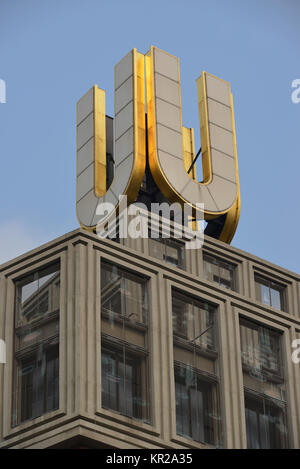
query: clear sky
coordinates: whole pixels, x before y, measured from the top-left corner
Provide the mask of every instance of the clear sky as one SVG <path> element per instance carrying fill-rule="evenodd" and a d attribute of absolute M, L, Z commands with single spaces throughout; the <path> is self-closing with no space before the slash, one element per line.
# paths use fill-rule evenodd
<path fill-rule="evenodd" d="M 75 114 L 77 101 L 94 83 L 106 90 L 107 114 L 113 115 L 113 67 L 133 47 L 144 54 L 154 45 L 180 58 L 183 114 L 183 125 L 195 127 L 197 150 L 200 142 L 195 79 L 205 70 L 231 83 L 234 100 L 242 206 L 240 222 L 232 245 L 294 271 L 300 271 L 299 237 L 300 225 L 299 209 L 300 167 L 300 104 L 291 103 L 292 81 L 300 78 L 300 0 L 155 0 L 151 1 L 49 0 L 0 0 L 0 78 L 6 82 L 6 104 L 0 103 L 0 263 L 78 227 L 75 211 Z"/>

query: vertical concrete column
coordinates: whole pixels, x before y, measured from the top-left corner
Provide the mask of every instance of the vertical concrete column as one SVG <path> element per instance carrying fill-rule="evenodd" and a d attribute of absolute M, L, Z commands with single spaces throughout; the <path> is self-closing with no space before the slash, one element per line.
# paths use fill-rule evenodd
<path fill-rule="evenodd" d="M 300 299 L 300 295 L 297 294 L 297 283 L 294 279 L 291 285 L 292 306 L 294 316 L 298 318 L 300 317 L 300 305 L 299 303 Z"/>
<path fill-rule="evenodd" d="M 3 435 L 7 435 L 11 426 L 12 393 L 13 371 L 13 363 L 14 353 L 13 349 L 14 345 L 14 307 L 15 303 L 14 301 L 15 289 L 14 282 L 8 277 L 6 281 L 5 316 L 6 314 L 5 329 L 6 353 L 6 363 L 4 368 L 3 387 Z"/>
<path fill-rule="evenodd" d="M 157 276 L 156 284 L 159 308 L 158 307 L 160 330 L 158 331 L 159 337 L 159 350 L 160 364 L 159 368 L 160 372 L 160 398 L 156 404 L 160 410 L 160 416 L 161 438 L 169 440 L 171 436 L 171 431 L 172 415 L 174 411 L 171 406 L 172 402 L 174 402 L 174 396 L 171 392 L 170 387 L 170 380 L 172 379 L 173 367 L 173 355 L 172 350 L 173 346 L 172 341 L 172 329 L 171 300 L 167 281 L 163 277 L 161 270 Z"/>
<path fill-rule="evenodd" d="M 84 414 L 86 408 L 87 392 L 86 380 L 87 370 L 87 346 L 86 342 L 87 330 L 87 316 L 86 312 L 87 302 L 87 243 L 81 240 L 75 243 L 75 329 L 75 409 L 76 413 Z"/>
<path fill-rule="evenodd" d="M 75 413 L 75 336 L 75 252 L 76 248 L 73 244 L 69 244 L 67 254 L 66 278 L 67 292 L 66 299 L 67 303 L 66 308 L 66 346 L 67 368 L 66 374 L 67 390 L 67 414 L 71 415 Z"/>
<path fill-rule="evenodd" d="M 241 362 L 239 330 L 239 322 L 238 315 L 228 299 L 224 304 L 220 306 L 220 325 L 219 329 L 220 333 L 220 364 L 221 394 L 222 422 L 224 445 L 227 449 L 240 448 L 246 448 L 246 431 L 244 407 L 244 401 L 243 380 Z"/>
<path fill-rule="evenodd" d="M 96 316 L 99 312 L 99 304 L 97 304 L 96 287 L 96 272 L 97 266 L 95 260 L 96 252 L 90 242 L 85 248 L 87 260 L 87 277 L 86 294 L 87 292 L 86 301 L 86 312 L 85 316 L 86 326 L 85 328 L 86 332 L 85 341 L 86 339 L 86 379 L 87 395 L 85 412 L 92 416 L 96 410 L 96 385 L 97 387 L 96 378 L 97 374 L 96 365 L 96 345 L 98 330 L 97 332 L 96 322 L 97 318 Z"/>
<path fill-rule="evenodd" d="M 248 262 L 248 275 L 249 283 L 248 281 L 249 287 L 249 297 L 254 300 L 256 300 L 255 282 L 254 277 L 253 263 L 249 261 Z"/>
<path fill-rule="evenodd" d="M 5 311 L 6 301 L 6 280 L 4 276 L 1 276 L 0 279 L 0 339 L 4 341 L 5 345 L 6 345 L 5 327 L 6 323 Z M 0 362 L 0 420 L 0 442 L 3 437 L 3 409 L 5 405 L 4 398 L 4 378 L 5 364 Z"/>
<path fill-rule="evenodd" d="M 300 439 L 299 426 L 300 419 L 299 410 L 299 399 L 300 395 L 299 388 L 300 377 L 299 368 L 300 364 L 294 364 L 292 360 L 292 341 L 298 337 L 296 337 L 295 329 L 293 326 L 284 333 L 282 342 L 283 356 L 283 365 L 286 390 L 287 414 L 287 418 L 289 442 L 289 448 L 299 448 L 300 444 L 299 437 Z M 300 338 L 299 334 L 298 338 Z"/>

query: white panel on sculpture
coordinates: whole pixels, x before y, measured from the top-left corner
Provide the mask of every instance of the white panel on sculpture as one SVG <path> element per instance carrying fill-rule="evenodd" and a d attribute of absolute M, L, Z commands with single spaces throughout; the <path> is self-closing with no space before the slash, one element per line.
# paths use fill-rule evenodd
<path fill-rule="evenodd" d="M 115 67 L 115 90 L 133 74 L 133 61 L 132 52 L 129 52 Z"/>
<path fill-rule="evenodd" d="M 80 125 L 78 125 L 77 130 L 77 149 L 78 149 L 86 143 L 90 138 L 94 136 L 94 115 L 92 112 L 87 118 L 82 121 Z"/>
<path fill-rule="evenodd" d="M 78 102 L 77 105 L 77 112 L 76 119 L 77 125 L 79 125 L 83 119 L 84 120 L 93 110 L 94 100 L 94 91 L 92 87 Z"/>
<path fill-rule="evenodd" d="M 94 164 L 92 164 L 86 168 L 77 178 L 77 200 L 79 200 L 87 193 L 92 189 L 94 188 Z"/>
<path fill-rule="evenodd" d="M 116 165 L 120 164 L 129 154 L 133 153 L 134 146 L 133 142 L 134 140 L 133 131 L 133 127 L 131 127 L 128 131 L 123 134 L 116 142 L 115 146 L 116 152 L 115 150 L 116 156 Z"/>
<path fill-rule="evenodd" d="M 231 109 L 228 107 L 218 102 L 211 99 L 208 99 L 208 116 L 209 122 L 213 123 L 232 132 L 232 126 Z"/>
<path fill-rule="evenodd" d="M 160 99 L 156 99 L 156 116 L 157 122 L 175 130 L 180 133 L 181 131 L 181 117 L 179 108 Z"/>
<path fill-rule="evenodd" d="M 124 108 L 123 108 L 115 118 L 115 138 L 116 140 L 123 134 L 131 127 L 133 126 L 133 101 L 132 101 Z"/>
<path fill-rule="evenodd" d="M 78 175 L 88 166 L 94 161 L 94 138 L 92 138 L 84 145 L 83 145 L 77 153 L 77 175 Z"/>
<path fill-rule="evenodd" d="M 231 157 L 216 150 L 212 149 L 211 153 L 212 159 L 212 170 L 213 174 L 219 175 L 226 179 L 236 183 L 236 173 L 235 160 Z"/>
<path fill-rule="evenodd" d="M 183 161 L 181 158 L 177 158 L 167 153 L 163 152 L 159 150 L 158 154 L 160 165 L 166 177 L 169 181 L 172 186 L 178 191 L 176 192 L 180 192 L 183 188 L 191 179 L 185 171 L 183 165 Z"/>
<path fill-rule="evenodd" d="M 158 124 L 156 127 L 157 131 L 157 147 L 161 150 L 169 153 L 181 159 L 182 161 L 182 138 L 181 134 L 175 131 L 164 126 Z"/>
<path fill-rule="evenodd" d="M 221 80 L 208 74 L 206 74 L 207 96 L 209 98 L 211 98 L 224 104 L 227 106 L 230 106 L 230 95 L 229 88 L 228 84 Z"/>
<path fill-rule="evenodd" d="M 84 196 L 77 204 L 77 215 L 81 223 L 86 226 L 91 226 L 91 222 L 95 212 L 98 201 L 98 200 L 95 196 L 93 188 L 89 193 Z"/>
<path fill-rule="evenodd" d="M 154 48 L 154 56 L 155 72 L 157 72 L 176 81 L 178 81 L 179 76 L 178 64 L 178 60 L 177 58 L 166 53 L 156 48 Z"/>
<path fill-rule="evenodd" d="M 205 211 L 216 211 L 217 207 L 207 187 L 208 186 L 201 186 L 195 182 L 189 177 L 189 180 L 182 190 L 181 193 L 184 199 L 191 204 L 194 205 L 197 203 L 203 203 Z"/>
<path fill-rule="evenodd" d="M 91 221 L 91 225 L 94 226 L 98 224 L 101 220 L 103 218 L 105 218 L 109 215 L 104 210 L 103 203 L 107 203 L 111 204 L 112 208 L 113 211 L 115 209 L 114 208 L 118 202 L 118 200 L 115 194 L 110 190 L 104 195 L 104 196 L 98 199 L 97 205 L 93 217 Z M 101 206 L 104 213 L 101 216 Z M 98 213 L 97 215 L 97 209 L 99 206 Z"/>
<path fill-rule="evenodd" d="M 164 76 L 159 74 L 155 74 L 155 92 L 157 98 L 161 98 L 172 104 L 173 104 L 179 107 L 180 105 L 180 93 L 179 84 L 168 78 Z"/>
<path fill-rule="evenodd" d="M 133 154 L 132 154 L 126 158 L 116 167 L 116 171 L 117 177 L 114 178 L 111 188 L 116 195 L 122 194 L 124 193 L 126 188 L 132 171 L 133 165 Z"/>
<path fill-rule="evenodd" d="M 209 124 L 210 139 L 211 147 L 224 153 L 230 156 L 234 157 L 233 134 L 230 132 L 220 127 L 213 124 Z"/>
<path fill-rule="evenodd" d="M 118 114 L 119 111 L 126 106 L 129 102 L 133 100 L 133 76 L 129 78 L 116 90 L 115 95 L 115 114 Z"/>
<path fill-rule="evenodd" d="M 210 193 L 212 194 L 215 202 L 219 209 L 225 210 L 231 207 L 234 202 L 236 198 L 237 192 L 237 187 L 236 183 L 231 182 L 215 174 L 212 181 L 209 186 Z"/>

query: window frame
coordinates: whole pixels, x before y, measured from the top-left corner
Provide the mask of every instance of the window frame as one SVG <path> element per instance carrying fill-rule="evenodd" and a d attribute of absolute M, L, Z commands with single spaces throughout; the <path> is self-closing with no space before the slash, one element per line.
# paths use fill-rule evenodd
<path fill-rule="evenodd" d="M 284 284 L 273 279 L 272 278 L 259 273 L 260 272 L 255 272 L 254 274 L 255 292 L 256 300 L 265 305 L 280 311 L 287 312 L 287 285 Z M 272 305 L 272 301 L 271 290 L 275 290 L 275 291 L 279 292 L 280 300 L 280 309 Z M 265 304 L 262 300 L 261 287 L 263 285 L 268 288 L 269 298 L 270 302 Z M 275 286 L 275 288 L 271 286 Z M 259 288 L 259 293 L 258 291 Z"/>
<path fill-rule="evenodd" d="M 10 411 L 8 412 L 10 433 L 18 432 L 20 428 L 26 428 L 33 425 L 38 425 L 52 418 L 53 415 L 62 415 L 62 398 L 64 393 L 62 390 L 63 382 L 62 384 L 61 354 L 62 352 L 60 344 L 62 337 L 62 316 L 63 312 L 62 303 L 62 288 L 65 288 L 63 276 L 65 265 L 63 255 L 50 257 L 45 263 L 45 260 L 38 262 L 34 265 L 26 268 L 12 276 L 11 281 L 13 288 L 14 295 L 12 329 L 12 340 L 11 344 L 12 350 L 11 361 L 12 365 L 10 370 L 11 374 L 10 380 L 11 386 Z M 57 405 L 55 408 L 47 409 L 35 416 L 21 420 L 22 410 L 19 404 L 14 408 L 15 402 L 14 393 L 18 391 L 15 388 L 16 379 L 23 361 L 28 359 L 41 344 L 45 349 L 46 356 L 53 355 L 53 349 L 57 350 L 58 369 L 57 372 L 58 385 L 57 394 Z M 32 276 L 33 282 L 36 274 L 47 271 L 59 274 L 59 284 L 58 307 L 53 311 L 43 313 L 42 317 L 34 320 L 25 325 L 17 326 L 17 315 L 18 303 L 20 296 L 17 290 L 32 282 L 25 281 Z M 57 320 L 57 331 L 48 337 L 36 343 L 28 344 L 30 345 L 17 351 L 16 334 L 20 335 L 21 330 L 36 330 L 50 323 L 55 323 Z M 21 402 L 22 394 L 17 398 Z M 54 340 L 58 342 L 51 345 Z"/>
<path fill-rule="evenodd" d="M 230 290 L 238 293 L 238 285 L 237 272 L 238 266 L 237 264 L 219 256 L 212 253 L 208 251 L 203 251 L 202 259 L 203 261 L 203 275 L 205 279 L 213 283 L 226 290 Z M 205 262 L 209 263 L 209 264 L 218 266 L 219 274 L 219 281 L 211 280 L 207 278 L 205 270 Z M 221 284 L 221 280 L 220 269 L 223 268 L 228 271 L 232 272 L 232 278 L 231 280 L 232 284 L 232 288 L 228 286 L 228 288 Z M 219 264 L 224 264 L 225 266 L 229 266 L 232 270 L 228 269 Z M 204 258 L 210 258 L 216 262 L 211 262 Z"/>

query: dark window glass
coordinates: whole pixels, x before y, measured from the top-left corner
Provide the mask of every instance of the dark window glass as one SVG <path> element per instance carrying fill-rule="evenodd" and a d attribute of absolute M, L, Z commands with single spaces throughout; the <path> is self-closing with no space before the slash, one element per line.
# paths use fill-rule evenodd
<path fill-rule="evenodd" d="M 246 393 L 245 398 L 246 429 L 247 431 L 247 447 L 250 449 L 281 449 L 286 448 L 287 442 L 287 437 L 285 419 L 285 407 L 282 403 L 258 397 L 253 397 L 247 394 Z"/>
<path fill-rule="evenodd" d="M 217 441 L 219 422 L 217 395 L 217 384 L 206 380 L 198 373 L 190 367 L 178 366 L 175 365 L 175 383 L 176 405 L 176 428 L 177 434 L 190 438 L 196 441 L 214 445 Z"/>
<path fill-rule="evenodd" d="M 129 347 L 125 347 L 122 349 L 118 349 L 111 344 L 106 343 L 102 348 L 102 407 L 118 412 L 121 414 L 141 420 L 148 421 L 147 390 L 146 384 L 147 380 L 146 371 L 146 358 L 131 351 Z"/>
<path fill-rule="evenodd" d="M 215 324 L 215 316 L 216 308 L 205 301 L 192 297 L 177 290 L 172 289 L 173 338 L 173 344 L 175 383 L 176 407 L 176 430 L 179 435 L 201 442 L 218 446 L 222 445 L 221 430 L 221 420 L 219 414 L 217 376 L 217 355 Z"/>
<path fill-rule="evenodd" d="M 172 295 L 173 331 L 174 336 L 181 338 L 205 349 L 215 349 L 214 316 L 214 307 L 204 301 L 198 300 L 180 293 L 180 292 L 174 290 Z"/>
<path fill-rule="evenodd" d="M 280 310 L 285 310 L 285 293 L 284 295 L 285 288 L 284 286 L 269 279 L 264 278 L 257 275 L 255 277 L 256 291 L 256 295 L 257 299 L 264 304 L 268 305 Z"/>
<path fill-rule="evenodd" d="M 206 279 L 215 283 L 227 289 L 236 290 L 235 281 L 235 266 L 229 263 L 215 257 L 207 254 L 203 254 L 204 274 Z"/>
<path fill-rule="evenodd" d="M 281 357 L 280 349 L 281 337 L 280 333 L 268 328 L 247 320 L 241 320 L 240 325 L 241 341 L 242 363 L 253 373 L 257 372 L 262 374 L 267 372 L 275 375 L 282 376 Z"/>
<path fill-rule="evenodd" d="M 59 404 L 59 313 L 60 287 L 60 274 L 59 265 L 57 264 L 40 270 L 23 278 L 16 282 L 15 333 L 14 369 L 12 423 L 13 427 L 21 422 L 35 418 L 45 413 L 58 408 Z"/>
<path fill-rule="evenodd" d="M 147 349 L 148 337 L 148 317 L 149 313 L 148 296 L 148 279 L 109 262 L 102 260 L 101 265 L 101 303 L 102 355 L 101 359 L 102 367 L 102 407 L 139 420 L 149 423 L 149 399 L 150 393 L 148 377 L 148 353 Z"/>
<path fill-rule="evenodd" d="M 101 274 L 101 297 L 102 311 L 112 315 L 115 314 L 124 316 L 142 323 L 147 323 L 148 306 L 147 283 L 147 279 L 121 268 L 113 264 L 102 261 Z"/>
<path fill-rule="evenodd" d="M 150 255 L 156 258 L 164 261 L 169 264 L 176 266 L 182 269 L 186 268 L 185 267 L 185 249 L 184 244 L 179 241 L 173 239 L 165 238 L 149 238 L 149 245 Z"/>

